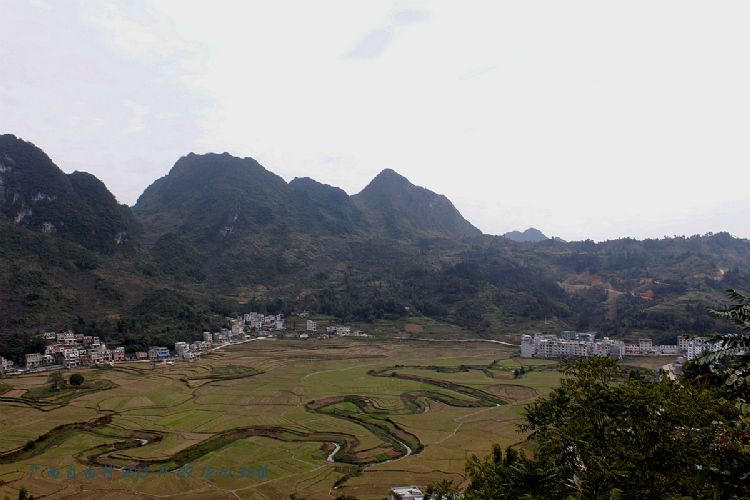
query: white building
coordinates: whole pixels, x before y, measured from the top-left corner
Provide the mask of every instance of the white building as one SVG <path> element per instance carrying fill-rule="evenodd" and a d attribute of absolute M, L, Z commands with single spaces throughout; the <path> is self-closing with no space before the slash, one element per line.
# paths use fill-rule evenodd
<path fill-rule="evenodd" d="M 328 326 L 330 327 L 326 327 L 326 333 L 330 334 L 331 335 L 350 335 L 351 333 L 351 329 L 350 327 L 342 326 Z"/>
<path fill-rule="evenodd" d="M 265 316 L 256 312 L 252 312 L 244 315 L 245 323 L 252 329 L 259 329 L 262 327 Z"/>
<path fill-rule="evenodd" d="M 62 351 L 63 357 L 63 366 L 66 368 L 74 368 L 80 366 L 80 353 L 79 349 L 66 349 Z"/>
<path fill-rule="evenodd" d="M 582 341 L 573 341 L 558 339 L 545 339 L 540 342 L 536 357 L 549 358 L 560 358 L 587 357 L 589 354 L 589 344 Z"/>
<path fill-rule="evenodd" d="M 617 359 L 621 359 L 628 349 L 640 352 L 640 347 L 636 345 L 627 345 L 623 341 L 610 339 L 606 337 L 600 340 L 595 340 L 595 333 L 591 332 L 579 334 L 568 330 L 563 338 L 553 334 L 544 334 L 538 333 L 533 336 L 525 334 L 521 336 L 521 358 L 544 358 L 548 359 L 567 358 L 581 358 L 591 356 L 608 356 Z"/>
<path fill-rule="evenodd" d="M 124 362 L 126 357 L 125 351 L 125 347 L 117 347 L 112 351 L 113 361 L 118 362 Z"/>
<path fill-rule="evenodd" d="M 683 335 L 678 338 L 679 351 L 685 354 L 687 360 L 689 361 L 697 358 L 701 356 L 705 350 L 710 349 L 715 350 L 720 347 L 716 344 L 712 344 L 707 337 L 694 337 L 687 335 Z"/>
<path fill-rule="evenodd" d="M 678 355 L 680 351 L 679 345 L 673 345 L 670 344 L 666 345 L 657 345 L 654 350 L 660 355 L 667 355 L 669 356 L 674 355 Z"/>
<path fill-rule="evenodd" d="M 686 335 L 682 335 L 678 337 L 678 342 L 679 350 L 683 352 L 687 352 L 687 346 L 689 339 L 690 341 L 690 336 Z"/>
<path fill-rule="evenodd" d="M 210 342 L 202 341 L 194 341 L 190 346 L 190 351 L 199 352 L 205 352 L 209 351 L 211 347 L 211 343 Z"/>
<path fill-rule="evenodd" d="M 685 352 L 686 352 L 686 357 L 688 361 L 695 359 L 703 355 L 704 351 L 711 349 L 715 349 L 715 347 L 709 342 L 707 338 L 701 337 L 698 337 L 687 340 Z"/>
<path fill-rule="evenodd" d="M 535 348 L 534 339 L 531 335 L 525 334 L 521 336 L 521 358 L 530 358 L 534 357 L 535 352 Z"/>
<path fill-rule="evenodd" d="M 74 332 L 67 332 L 63 333 L 57 333 L 57 341 L 59 344 L 70 345 L 76 345 L 76 338 Z"/>
<path fill-rule="evenodd" d="M 317 328 L 317 324 L 316 321 L 311 320 L 307 320 L 306 325 L 306 330 L 309 332 L 315 332 Z"/>
<path fill-rule="evenodd" d="M 640 338 L 639 341 L 639 347 L 641 355 L 653 354 L 654 352 L 653 343 L 652 339 L 648 338 Z"/>
<path fill-rule="evenodd" d="M 43 365 L 42 364 L 46 361 L 41 353 L 31 353 L 25 355 L 25 364 L 27 369 L 31 369 L 36 368 Z"/>
<path fill-rule="evenodd" d="M 597 341 L 593 341 L 592 344 L 591 355 L 611 357 L 615 359 L 621 359 L 624 352 L 624 342 L 622 341 L 609 339 L 608 337 L 604 337 L 604 339 Z"/>
<path fill-rule="evenodd" d="M 14 365 L 13 361 L 0 357 L 0 370 L 4 373 L 6 373 L 12 370 L 13 370 Z"/>
<path fill-rule="evenodd" d="M 233 320 L 231 323 L 231 337 L 236 337 L 241 335 L 244 334 L 244 321 L 238 320 Z"/>
<path fill-rule="evenodd" d="M 390 491 L 390 500 L 424 500 L 424 495 L 420 488 L 416 486 L 400 486 L 398 487 L 392 487 Z"/>

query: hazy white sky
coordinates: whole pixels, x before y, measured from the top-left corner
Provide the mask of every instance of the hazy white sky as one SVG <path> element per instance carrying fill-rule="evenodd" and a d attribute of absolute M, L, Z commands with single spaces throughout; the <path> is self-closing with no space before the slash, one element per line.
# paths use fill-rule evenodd
<path fill-rule="evenodd" d="M 356 194 L 384 167 L 394 168 L 415 183 L 447 195 L 470 222 L 493 234 L 533 226 L 566 239 L 663 236 L 725 230 L 750 238 L 750 1 L 659 1 L 380 1 L 94 1 L 0 0 L 0 132 L 14 133 L 41 146 L 64 171 L 87 170 L 102 179 L 122 203 L 133 204 L 141 192 L 185 153 L 215 151 L 253 157 L 285 179 L 306 175 Z"/>

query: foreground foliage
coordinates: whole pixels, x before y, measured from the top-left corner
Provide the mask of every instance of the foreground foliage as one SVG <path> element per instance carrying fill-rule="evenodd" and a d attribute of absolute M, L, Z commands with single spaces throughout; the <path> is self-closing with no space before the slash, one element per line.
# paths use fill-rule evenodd
<path fill-rule="evenodd" d="M 729 320 L 739 327 L 737 331 L 714 335 L 711 339 L 714 345 L 714 349 L 699 360 L 704 365 L 709 365 L 713 372 L 717 372 L 725 377 L 725 384 L 733 389 L 734 393 L 746 403 L 750 394 L 750 298 L 734 290 L 728 290 L 727 294 L 734 304 L 722 310 L 712 312 L 718 317 Z"/>
<path fill-rule="evenodd" d="M 750 454 L 748 450 L 748 428 L 736 403 L 723 397 L 716 391 L 678 383 L 665 378 L 657 381 L 627 376 L 613 359 L 594 357 L 566 366 L 563 370 L 566 377 L 559 387 L 527 408 L 522 430 L 529 432 L 534 451 L 533 459 L 513 449 L 503 451 L 497 447 L 487 459 L 472 457 L 467 464 L 467 474 L 472 482 L 465 493 L 467 499 L 504 498 L 718 498 L 744 497 L 750 493 Z"/>

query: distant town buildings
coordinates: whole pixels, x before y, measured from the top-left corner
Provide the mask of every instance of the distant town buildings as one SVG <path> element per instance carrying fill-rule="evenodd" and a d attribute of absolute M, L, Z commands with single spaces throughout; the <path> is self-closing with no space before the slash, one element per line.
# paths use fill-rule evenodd
<path fill-rule="evenodd" d="M 140 351 L 127 355 L 123 345 L 110 350 L 97 336 L 87 336 L 69 331 L 61 333 L 49 332 L 39 335 L 47 344 L 42 353 L 29 353 L 25 355 L 25 370 L 33 370 L 59 367 L 70 368 L 109 365 L 130 360 L 135 361 L 165 361 L 175 359 L 186 361 L 195 361 L 216 346 L 245 341 L 254 333 L 260 338 L 274 337 L 275 333 L 286 329 L 284 314 L 270 315 L 252 312 L 233 318 L 227 318 L 230 327 L 214 332 L 203 332 L 201 340 L 191 342 L 178 340 L 174 345 L 174 356 L 168 347 L 152 346 L 146 351 Z M 318 330 L 318 322 L 309 319 L 306 321 L 307 331 L 299 333 L 298 338 L 327 338 L 331 336 L 367 336 L 360 331 L 352 332 L 351 327 L 338 325 L 327 326 L 324 333 Z M 12 361 L 0 357 L 0 372 L 4 375 L 16 369 Z M 307 317 L 309 313 L 300 313 L 300 317 Z"/>
<path fill-rule="evenodd" d="M 75 334 L 71 332 L 57 333 L 51 332 L 40 336 L 48 342 L 43 353 L 29 353 L 25 355 L 25 366 L 27 370 L 57 367 L 71 368 L 108 365 L 129 360 L 124 346 L 120 346 L 113 349 L 108 348 L 98 337 Z M 210 350 L 211 342 L 199 341 L 189 344 L 185 342 L 179 342 L 175 345 L 179 358 L 189 360 L 196 359 L 199 353 Z M 155 360 L 165 360 L 172 357 L 171 353 L 167 347 L 150 347 L 149 352 L 137 352 L 131 355 L 130 359 L 136 361 Z"/>
<path fill-rule="evenodd" d="M 710 343 L 708 337 L 701 337 L 679 336 L 678 341 L 680 352 L 685 354 L 686 359 L 689 361 L 700 357 L 707 350 L 714 350 L 719 347 L 715 344 Z"/>
<path fill-rule="evenodd" d="M 619 360 L 625 353 L 625 344 L 621 341 L 611 340 L 607 338 L 597 341 L 593 332 L 581 333 L 566 331 L 559 335 L 549 334 L 522 335 L 521 342 L 521 357 L 528 358 L 543 358 L 547 359 L 566 358 L 580 358 L 594 355 L 601 356 L 609 356 Z"/>
<path fill-rule="evenodd" d="M 267 315 L 256 312 L 251 312 L 232 320 L 232 331 L 238 334 L 244 334 L 247 330 L 259 332 L 266 332 L 281 331 L 286 329 L 284 314 L 272 315 Z"/>
<path fill-rule="evenodd" d="M 563 331 L 559 335 L 538 333 L 533 335 L 524 334 L 521 338 L 521 358 L 530 358 L 558 359 L 571 358 L 580 358 L 592 356 L 608 356 L 619 360 L 624 356 L 657 356 L 661 355 L 672 356 L 684 354 L 688 361 L 697 358 L 711 345 L 705 337 L 692 338 L 685 336 L 679 336 L 677 345 L 654 345 L 651 338 L 640 338 L 637 344 L 608 338 L 596 339 L 596 334 L 592 332 L 581 333 L 570 331 Z"/>
<path fill-rule="evenodd" d="M 317 322 L 309 320 L 307 322 L 307 328 L 305 332 L 299 334 L 299 339 L 306 339 L 310 338 L 321 339 L 326 339 L 331 337 L 340 336 L 368 337 L 369 336 L 361 331 L 362 330 L 352 331 L 352 327 L 340 325 L 334 325 L 326 326 L 324 330 L 320 328 Z"/>
<path fill-rule="evenodd" d="M 202 340 L 204 341 L 196 341 L 191 343 L 183 342 L 175 342 L 175 356 L 180 359 L 186 361 L 195 361 L 200 359 L 201 354 L 210 351 L 212 345 L 211 341 Z"/>

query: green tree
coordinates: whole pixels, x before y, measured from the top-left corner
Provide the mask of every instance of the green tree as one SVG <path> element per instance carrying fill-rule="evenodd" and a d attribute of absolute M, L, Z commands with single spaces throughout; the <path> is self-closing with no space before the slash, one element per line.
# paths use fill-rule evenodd
<path fill-rule="evenodd" d="M 69 381 L 70 385 L 75 386 L 79 386 L 83 384 L 85 380 L 83 375 L 82 375 L 78 373 L 74 373 L 69 377 Z"/>
<path fill-rule="evenodd" d="M 474 455 L 467 461 L 466 470 L 470 485 L 465 493 L 465 499 L 470 500 L 477 500 L 489 498 L 500 500 L 524 498 L 547 498 L 550 492 L 554 490 L 556 477 L 553 468 L 545 469 L 545 464 L 528 459 L 524 453 L 508 447 L 504 455 L 501 446 L 495 445 L 490 456 L 481 459 Z"/>
<path fill-rule="evenodd" d="M 734 389 L 737 395 L 746 403 L 750 394 L 750 297 L 733 290 L 728 290 L 727 294 L 734 304 L 724 309 L 712 311 L 715 316 L 731 321 L 739 327 L 736 332 L 713 335 L 710 340 L 715 345 L 712 350 L 701 357 L 700 362 L 711 367 L 726 376 L 726 384 Z"/>
<path fill-rule="evenodd" d="M 563 367 L 565 376 L 559 387 L 526 408 L 523 430 L 527 432 L 536 457 L 529 459 L 513 450 L 508 450 L 505 455 L 496 447 L 491 457 L 481 461 L 474 457 L 466 464 L 471 483 L 467 491 L 467 498 L 520 498 L 675 498 L 686 495 L 694 496 L 741 497 L 750 492 L 742 478 L 747 474 L 748 454 L 732 440 L 725 446 L 725 438 L 734 434 L 742 419 L 738 406 L 713 391 L 680 384 L 665 378 L 659 381 L 628 377 L 615 361 L 608 358 L 592 357 Z"/>
<path fill-rule="evenodd" d="M 445 480 L 433 483 L 428 486 L 425 492 L 425 500 L 457 500 L 463 498 L 463 493 L 458 487 L 454 486 L 453 481 Z"/>
<path fill-rule="evenodd" d="M 66 382 L 60 370 L 52 371 L 48 377 L 47 381 L 50 385 L 50 389 L 53 391 L 59 391 L 65 388 Z"/>

